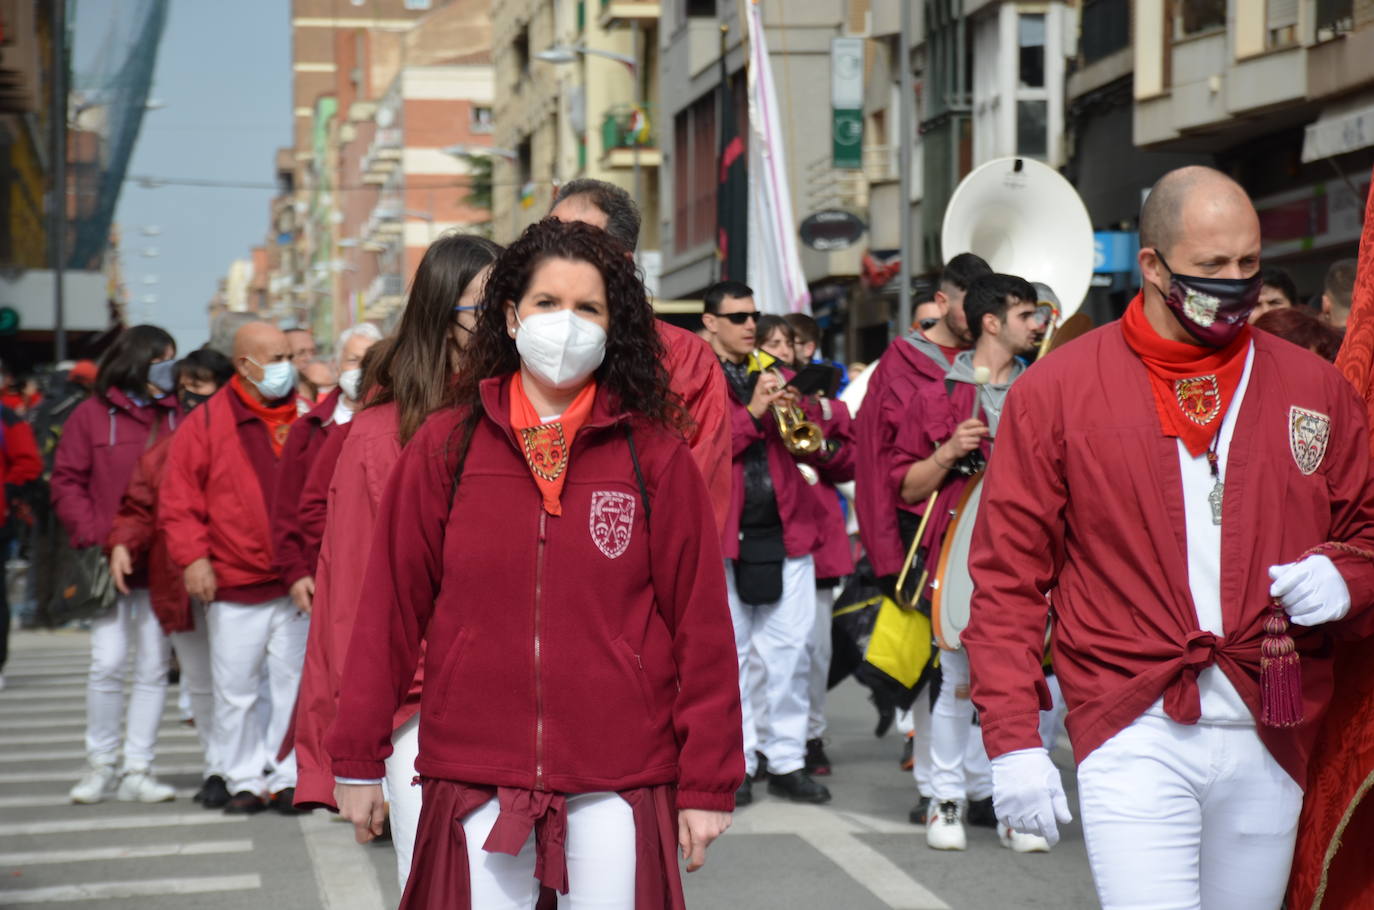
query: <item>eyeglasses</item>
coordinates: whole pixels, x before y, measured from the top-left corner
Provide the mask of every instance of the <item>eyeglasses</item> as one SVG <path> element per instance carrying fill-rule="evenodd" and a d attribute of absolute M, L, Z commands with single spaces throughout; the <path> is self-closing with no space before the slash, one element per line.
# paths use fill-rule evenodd
<path fill-rule="evenodd" d="M 761 314 L 756 311 L 742 311 L 738 312 L 716 314 L 721 318 L 726 319 L 733 324 L 742 326 L 751 321 L 756 322 Z"/>

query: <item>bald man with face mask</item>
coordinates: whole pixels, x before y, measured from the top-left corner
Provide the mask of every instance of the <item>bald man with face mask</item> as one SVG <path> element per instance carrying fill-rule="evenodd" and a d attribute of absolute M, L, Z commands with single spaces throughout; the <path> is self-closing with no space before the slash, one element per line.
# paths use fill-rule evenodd
<path fill-rule="evenodd" d="M 297 415 L 291 347 L 285 334 L 270 324 L 255 321 L 238 329 L 233 348 L 234 377 L 187 421 L 173 440 L 161 489 L 158 524 L 173 562 L 182 570 L 188 595 L 206 605 L 214 694 L 214 734 L 231 798 L 224 810 L 232 814 L 256 813 L 270 806 L 291 815 L 296 775 L 294 753 L 279 761 L 276 754 L 287 730 L 299 684 L 308 630 L 308 617 L 292 603 L 274 562 L 269 520 L 283 447 Z M 264 732 L 254 707 L 265 682 L 271 695 L 270 722 Z"/>
<path fill-rule="evenodd" d="M 1121 319 L 1061 348 L 1029 371 L 1010 391 L 986 480 L 970 561 L 975 590 L 970 624 L 963 636 L 993 775 L 996 815 L 1011 828 L 1058 840 L 1058 825 L 1071 820 L 1059 775 L 1037 732 L 1038 710 L 1050 707 L 1041 662 L 1051 605 L 1053 662 L 1067 703 L 1085 836 L 1098 893 L 1104 908 L 1278 908 L 1284 898 L 1315 725 L 1331 695 L 1330 638 L 1374 632 L 1374 501 L 1365 410 L 1342 375 L 1315 355 L 1247 326 L 1260 283 L 1260 221 L 1244 189 L 1217 170 L 1192 166 L 1169 173 L 1153 188 L 1141 214 L 1141 291 Z"/>

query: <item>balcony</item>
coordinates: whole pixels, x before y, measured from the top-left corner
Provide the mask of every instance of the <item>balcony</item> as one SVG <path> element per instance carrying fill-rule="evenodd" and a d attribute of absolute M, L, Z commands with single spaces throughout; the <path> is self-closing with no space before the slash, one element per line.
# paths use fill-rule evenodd
<path fill-rule="evenodd" d="M 658 167 L 661 163 L 661 154 L 657 147 L 657 139 L 652 117 L 652 105 L 621 104 L 608 109 L 603 117 L 601 129 L 603 152 L 602 165 L 609 168 L 630 168 L 637 164 L 642 167 Z"/>
<path fill-rule="evenodd" d="M 889 145 L 868 145 L 863 148 L 863 168 L 866 178 L 873 183 L 884 183 L 898 180 L 900 175 L 897 147 Z"/>
<path fill-rule="evenodd" d="M 656 0 L 600 0 L 599 25 L 605 31 L 637 21 L 642 25 L 656 23 L 661 15 L 661 3 Z"/>
<path fill-rule="evenodd" d="M 388 315 L 401 307 L 404 301 L 404 280 L 401 275 L 384 273 L 376 276 L 370 283 L 363 295 L 363 306 L 365 318 L 372 319 L 385 319 Z"/>
<path fill-rule="evenodd" d="M 361 163 L 362 181 L 367 184 L 378 185 L 385 183 L 387 178 L 398 166 L 402 157 L 403 136 L 400 128 L 392 127 L 378 129 Z"/>

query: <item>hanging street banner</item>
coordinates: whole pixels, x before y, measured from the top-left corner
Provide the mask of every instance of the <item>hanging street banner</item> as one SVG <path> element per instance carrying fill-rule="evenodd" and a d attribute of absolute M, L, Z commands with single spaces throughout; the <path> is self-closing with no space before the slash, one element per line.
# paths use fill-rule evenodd
<path fill-rule="evenodd" d="M 863 169 L 863 104 L 864 40 L 856 37 L 838 37 L 831 40 L 832 104 L 832 166 L 837 169 Z"/>

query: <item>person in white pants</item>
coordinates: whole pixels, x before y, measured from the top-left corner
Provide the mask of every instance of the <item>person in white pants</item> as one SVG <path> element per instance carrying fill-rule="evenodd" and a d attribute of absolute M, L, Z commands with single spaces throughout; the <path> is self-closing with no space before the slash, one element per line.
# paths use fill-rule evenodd
<path fill-rule="evenodd" d="M 808 742 L 822 740 L 827 729 L 825 708 L 832 651 L 831 628 L 835 591 L 835 587 L 818 587 L 815 593 L 816 617 L 808 642 L 809 669 L 808 674 L 808 696 L 809 706 L 806 738 Z M 825 774 L 830 771 L 827 763 Z"/>
<path fill-rule="evenodd" d="M 229 793 L 279 793 L 296 786 L 294 750 L 280 761 L 276 755 L 289 726 L 299 684 L 309 626 L 307 615 L 297 609 L 288 597 L 279 597 L 261 604 L 239 604 L 223 601 L 213 602 L 207 610 L 214 687 L 215 725 Z M 264 732 L 255 715 L 264 674 L 270 691 L 270 720 Z"/>
<path fill-rule="evenodd" d="M 388 802 L 392 841 L 396 856 L 399 891 L 404 892 L 412 861 L 420 812 L 422 807 L 422 789 L 415 780 L 417 775 L 415 764 L 419 750 L 419 715 L 417 712 L 392 733 L 392 754 L 385 760 L 386 774 L 384 785 Z"/>
<path fill-rule="evenodd" d="M 209 639 L 207 610 L 201 602 L 195 600 L 191 606 L 193 627 L 190 631 L 172 633 L 170 638 L 180 666 L 180 689 L 187 695 L 198 738 L 201 744 L 205 760 L 205 771 L 202 778 L 206 783 L 196 799 L 208 808 L 220 808 L 227 801 L 228 795 L 220 749 L 221 741 L 217 735 L 214 713 L 214 691 Z M 206 803 L 206 790 L 212 787 L 217 791 L 213 799 Z M 217 787 L 213 782 L 214 777 L 219 779 Z"/>
<path fill-rule="evenodd" d="M 75 803 L 101 802 L 115 785 L 117 758 L 122 746 L 123 764 L 115 796 L 124 801 L 159 802 L 174 799 L 174 788 L 153 778 L 151 770 L 166 693 L 170 656 L 169 642 L 150 606 L 148 589 L 137 589 L 118 597 L 114 609 L 91 622 L 91 665 L 87 689 L 87 726 L 85 742 L 91 769 L 69 792 Z M 131 651 L 134 655 L 133 677 L 126 715 L 124 691 L 126 667 Z"/>

